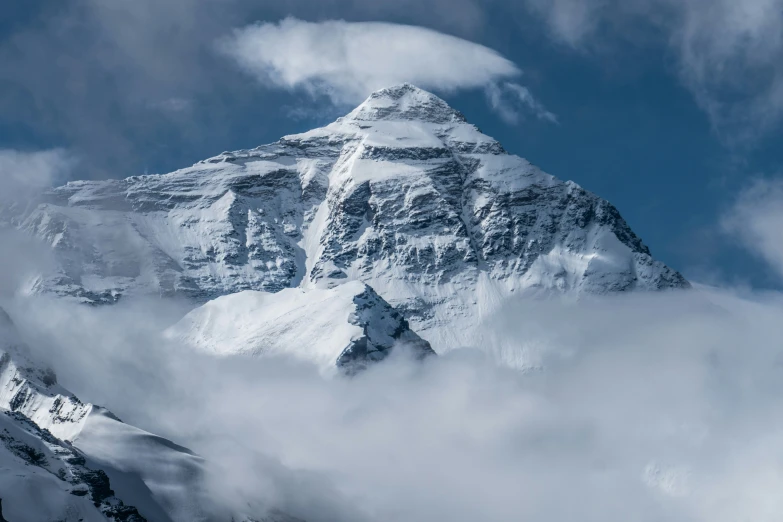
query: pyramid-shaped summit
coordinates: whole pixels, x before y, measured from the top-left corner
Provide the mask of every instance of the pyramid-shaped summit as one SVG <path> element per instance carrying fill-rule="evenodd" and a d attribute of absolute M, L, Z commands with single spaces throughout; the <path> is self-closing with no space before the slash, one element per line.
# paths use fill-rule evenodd
<path fill-rule="evenodd" d="M 357 279 L 367 284 L 410 320 L 410 325 L 438 351 L 468 343 L 473 325 L 512 295 L 588 294 L 689 287 L 682 275 L 656 260 L 611 204 L 571 182 L 562 182 L 506 151 L 438 97 L 406 84 L 378 91 L 348 115 L 327 126 L 249 150 L 224 153 L 172 174 L 134 177 L 123 180 L 73 182 L 52 191 L 47 202 L 20 219 L 24 229 L 50 243 L 60 262 L 59 275 L 40 282 L 39 290 L 72 296 L 86 302 L 111 302 L 126 294 L 184 295 L 202 301 L 242 290 L 278 291 L 290 287 L 329 287 Z"/>
<path fill-rule="evenodd" d="M 404 83 L 377 91 L 371 94 L 368 99 L 344 118 L 348 120 L 363 121 L 379 121 L 383 120 L 400 121 L 418 121 L 437 124 L 462 123 L 466 121 L 464 116 L 458 111 L 449 106 L 445 101 L 433 94 L 408 83 Z"/>

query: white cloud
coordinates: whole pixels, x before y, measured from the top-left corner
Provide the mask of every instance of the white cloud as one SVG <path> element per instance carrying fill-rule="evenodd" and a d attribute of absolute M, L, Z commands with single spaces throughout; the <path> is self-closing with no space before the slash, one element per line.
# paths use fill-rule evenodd
<path fill-rule="evenodd" d="M 29 189 L 38 190 L 50 187 L 65 180 L 68 176 L 74 164 L 74 159 L 63 149 L 54 149 L 30 152 L 11 149 L 0 149 L 0 188 L 6 193 L 18 189 Z"/>
<path fill-rule="evenodd" d="M 586 38 L 592 34 L 598 24 L 601 12 L 607 4 L 607 0 L 526 0 L 529 7 L 535 12 L 544 16 L 554 36 L 570 45 L 576 46 L 582 43 Z"/>
<path fill-rule="evenodd" d="M 177 318 L 176 304 L 159 300 L 123 303 L 113 308 L 78 307 L 41 298 L 17 302 L 8 311 L 57 372 L 60 381 L 84 399 L 104 404 L 127 421 L 185 444 L 221 466 L 214 493 L 263 500 L 310 522 L 369 520 L 380 522 L 431 520 L 506 522 L 524 520 L 604 522 L 608 520 L 690 522 L 695 520 L 777 522 L 783 506 L 782 496 L 771 494 L 783 487 L 779 464 L 783 458 L 782 337 L 783 294 L 742 298 L 723 290 L 622 296 L 567 304 L 555 301 L 513 301 L 485 327 L 491 335 L 484 350 L 456 350 L 422 365 L 393 359 L 353 379 L 323 379 L 314 367 L 284 359 L 213 358 L 161 343 L 158 331 Z M 523 374 L 500 363 L 525 357 L 534 346 L 542 369 Z M 491 347 L 501 345 L 505 353 L 494 353 Z"/>
<path fill-rule="evenodd" d="M 319 18 L 348 16 L 359 19 L 403 19 L 463 34 L 475 34 L 483 30 L 485 19 L 481 0 L 282 0 L 278 1 L 240 0 L 69 0 L 49 2 L 17 2 L 25 16 L 17 16 L 14 24 L 0 32 L 0 111 L 4 128 L 21 128 L 36 142 L 63 142 L 81 157 L 81 177 L 94 178 L 119 177 L 141 173 L 146 165 L 155 164 L 155 170 L 170 170 L 243 143 L 249 132 L 274 140 L 279 136 L 269 133 L 268 118 L 258 118 L 251 124 L 247 108 L 251 105 L 264 112 L 272 108 L 258 97 L 244 76 L 227 64 L 224 56 L 214 53 L 214 41 L 234 28 L 259 20 L 276 20 L 289 15 Z"/>
<path fill-rule="evenodd" d="M 10 218 L 18 216 L 21 209 L 34 204 L 37 198 L 47 189 L 66 181 L 76 161 L 64 148 L 30 152 L 11 149 L 0 149 L 0 300 L 22 289 L 23 285 L 29 285 L 42 271 L 50 271 L 53 267 L 50 249 L 10 226 Z"/>
<path fill-rule="evenodd" d="M 264 84 L 285 89 L 302 89 L 314 95 L 325 94 L 336 104 L 347 105 L 359 103 L 373 91 L 406 81 L 422 88 L 447 92 L 468 89 L 502 90 L 510 94 L 503 103 L 492 104 L 509 121 L 518 119 L 521 109 L 532 109 L 537 116 L 549 120 L 553 118 L 526 88 L 510 81 L 523 73 L 516 65 L 492 49 L 466 40 L 421 27 L 387 23 L 352 23 L 338 20 L 315 23 L 288 18 L 278 23 L 262 23 L 236 30 L 231 37 L 222 40 L 219 45 L 221 50 Z"/>
<path fill-rule="evenodd" d="M 282 508 L 309 522 L 373 520 L 379 522 L 432 520 L 505 522 L 509 520 L 683 522 L 695 520 L 777 522 L 783 499 L 767 492 L 783 488 L 783 403 L 782 294 L 741 298 L 728 292 L 692 292 L 612 297 L 567 304 L 555 300 L 511 302 L 485 325 L 484 351 L 459 349 L 422 365 L 393 359 L 355 378 L 324 380 L 314 367 L 284 359 L 214 358 L 162 342 L 159 332 L 181 317 L 185 304 L 161 299 L 123 302 L 113 307 L 84 307 L 42 297 L 16 297 L 9 309 L 40 357 L 53 365 L 62 383 L 85 400 L 108 406 L 124 420 L 193 448 L 218 467 L 210 491 L 238 505 L 249 498 Z M 737 214 L 754 224 L 762 214 L 760 234 L 774 246 L 775 222 L 779 223 L 783 184 L 766 183 L 744 192 Z M 0 300 L 13 292 L 42 254 L 0 233 Z M 540 370 L 515 372 L 531 356 Z"/>
<path fill-rule="evenodd" d="M 708 115 L 721 138 L 731 145 L 750 145 L 779 123 L 783 115 L 783 0 L 526 0 L 529 7 L 544 17 L 553 35 L 562 42 L 575 47 L 592 46 L 620 33 L 623 38 L 638 40 L 637 34 L 649 39 L 649 28 L 653 29 L 677 57 L 679 76 L 699 105 Z"/>
<path fill-rule="evenodd" d="M 76 162 L 73 156 L 63 149 L 54 149 L 28 152 L 11 149 L 0 149 L 0 222 L 1 224 L 4 207 L 26 205 L 44 190 L 66 182 Z"/>
<path fill-rule="evenodd" d="M 759 180 L 742 192 L 731 210 L 724 218 L 722 222 L 724 230 L 738 239 L 744 246 L 763 259 L 783 278 L 783 180 Z"/>
<path fill-rule="evenodd" d="M 520 107 L 523 107 L 530 111 L 539 119 L 548 121 L 552 123 L 558 123 L 557 117 L 546 109 L 542 104 L 535 99 L 527 88 L 518 84 L 509 82 L 505 82 L 502 84 L 491 84 L 486 89 L 487 98 L 491 106 L 507 124 L 517 124 L 521 117 Z"/>

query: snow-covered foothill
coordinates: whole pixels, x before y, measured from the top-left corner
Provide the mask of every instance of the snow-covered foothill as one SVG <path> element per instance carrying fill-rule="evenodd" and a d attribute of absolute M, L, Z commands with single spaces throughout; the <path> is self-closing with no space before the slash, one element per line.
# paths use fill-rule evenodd
<path fill-rule="evenodd" d="M 215 299 L 194 310 L 166 332 L 167 337 L 178 340 L 206 352 L 221 355 L 241 354 L 248 355 L 288 355 L 315 363 L 325 372 L 329 373 L 338 368 L 353 372 L 369 363 L 379 361 L 387 357 L 395 347 L 411 350 L 417 358 L 434 353 L 429 345 L 410 329 L 405 319 L 369 287 L 356 281 L 328 288 L 289 288 L 276 293 L 245 291 Z"/>

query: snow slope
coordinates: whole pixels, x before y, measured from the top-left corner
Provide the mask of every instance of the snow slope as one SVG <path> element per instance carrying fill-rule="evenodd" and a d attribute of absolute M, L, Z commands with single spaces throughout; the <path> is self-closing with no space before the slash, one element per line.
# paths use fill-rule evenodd
<path fill-rule="evenodd" d="M 519 157 L 508 154 L 498 142 L 485 135 L 441 99 L 406 83 L 373 93 L 362 105 L 330 125 L 253 149 L 227 152 L 171 174 L 133 177 L 122 180 L 73 182 L 52 191 L 40 206 L 16 219 L 18 226 L 51 245 L 60 263 L 58 275 L 40 280 L 35 288 L 93 303 L 110 303 L 126 294 L 184 295 L 201 302 L 245 290 L 276 292 L 287 288 L 335 285 L 352 280 L 363 281 L 407 317 L 412 327 L 438 351 L 470 342 L 470 330 L 477 320 L 513 293 L 574 295 L 690 287 L 681 275 L 656 260 L 611 204 L 571 182 L 559 181 Z"/>
<path fill-rule="evenodd" d="M 405 319 L 366 285 L 355 281 L 331 288 L 285 289 L 277 293 L 246 291 L 218 298 L 194 310 L 166 332 L 168 337 L 180 340 L 202 350 L 220 355 L 238 354 L 255 355 L 276 355 L 285 354 L 316 363 L 327 373 L 339 367 L 350 372 L 360 368 L 366 363 L 385 359 L 396 345 L 405 345 L 420 357 L 434 353 L 429 344 L 409 329 Z"/>

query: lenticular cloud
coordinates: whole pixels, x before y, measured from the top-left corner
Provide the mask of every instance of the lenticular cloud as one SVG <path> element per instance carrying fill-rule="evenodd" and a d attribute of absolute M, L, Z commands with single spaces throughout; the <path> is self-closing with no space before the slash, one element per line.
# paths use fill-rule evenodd
<path fill-rule="evenodd" d="M 278 23 L 262 23 L 235 30 L 231 36 L 220 41 L 219 49 L 265 85 L 286 89 L 302 89 L 312 94 L 325 92 L 334 104 L 345 105 L 361 102 L 370 92 L 395 84 L 410 82 L 423 88 L 449 92 L 466 89 L 497 89 L 496 84 L 517 85 L 509 82 L 523 74 L 519 67 L 492 49 L 466 40 L 422 27 L 378 22 L 354 23 L 339 20 L 314 23 L 288 18 Z M 532 110 L 537 117 L 551 120 L 555 118 L 528 94 L 528 99 L 515 104 L 521 109 Z M 506 104 L 502 106 L 492 105 L 505 119 L 515 108 Z"/>

